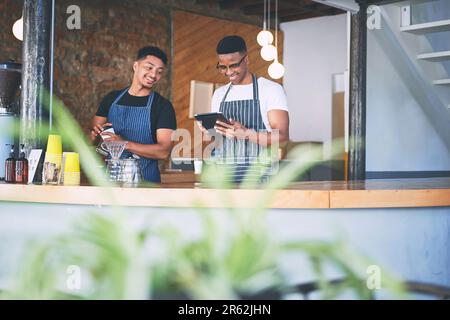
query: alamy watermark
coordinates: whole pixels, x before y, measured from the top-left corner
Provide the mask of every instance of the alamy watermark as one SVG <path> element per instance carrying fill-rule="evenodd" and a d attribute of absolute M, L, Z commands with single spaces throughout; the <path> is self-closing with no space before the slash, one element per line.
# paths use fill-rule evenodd
<path fill-rule="evenodd" d="M 69 7 L 68 5 L 66 12 L 69 16 L 66 21 L 66 25 L 69 30 L 80 30 L 81 28 L 81 10 L 79 6 L 77 5 L 70 5 Z"/>
<path fill-rule="evenodd" d="M 366 22 L 368 30 L 380 30 L 381 28 L 381 10 L 379 6 L 374 5 L 370 5 L 367 9 L 367 22 Z"/>
<path fill-rule="evenodd" d="M 68 290 L 73 291 L 77 291 L 81 290 L 82 282 L 81 272 L 81 268 L 79 266 L 75 265 L 69 265 L 66 270 L 67 277 L 66 280 L 66 286 Z"/>
<path fill-rule="evenodd" d="M 367 267 L 366 272 L 368 275 L 366 282 L 366 285 L 369 290 L 377 290 L 381 289 L 381 277 L 382 279 L 381 272 L 381 268 L 377 265 L 371 265 Z"/>
<path fill-rule="evenodd" d="M 69 5 L 66 10 L 66 13 L 69 15 L 66 20 L 66 25 L 68 30 L 81 30 L 81 8 L 77 5 Z M 381 10 L 379 6 L 374 5 L 370 5 L 367 9 L 367 28 L 370 30 L 377 30 L 381 29 Z"/>

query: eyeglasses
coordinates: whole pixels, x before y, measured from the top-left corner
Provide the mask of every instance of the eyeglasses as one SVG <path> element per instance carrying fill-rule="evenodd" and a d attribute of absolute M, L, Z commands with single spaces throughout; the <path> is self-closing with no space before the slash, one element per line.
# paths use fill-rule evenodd
<path fill-rule="evenodd" d="M 239 68 L 243 61 L 247 55 L 244 55 L 239 62 L 232 64 L 228 66 L 222 65 L 218 63 L 217 63 L 216 67 L 221 73 L 225 73 L 228 69 L 233 71 L 238 68 Z"/>

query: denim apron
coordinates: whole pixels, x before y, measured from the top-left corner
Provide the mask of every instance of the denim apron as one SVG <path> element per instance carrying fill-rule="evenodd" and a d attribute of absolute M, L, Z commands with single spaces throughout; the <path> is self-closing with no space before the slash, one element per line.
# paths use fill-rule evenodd
<path fill-rule="evenodd" d="M 261 159 L 262 151 L 268 150 L 256 143 L 246 140 L 231 139 L 223 137 L 221 150 L 215 150 L 215 154 L 216 164 L 224 166 L 228 173 L 226 178 L 227 182 L 240 183 L 245 179 L 245 181 L 259 182 L 263 182 L 267 179 L 268 167 L 267 163 L 262 166 L 254 165 L 258 162 L 261 163 Z M 260 107 L 258 84 L 256 76 L 252 74 L 253 92 L 253 99 L 245 100 L 225 101 L 228 94 L 232 88 L 232 84 L 230 84 L 220 104 L 220 110 L 226 118 L 235 120 L 242 124 L 247 128 L 259 132 L 266 132 L 267 129 L 261 116 Z"/>
<path fill-rule="evenodd" d="M 143 144 L 155 144 L 152 134 L 151 119 L 151 111 L 155 93 L 153 92 L 149 95 L 146 107 L 125 106 L 118 103 L 127 91 L 130 88 L 126 88 L 115 100 L 111 106 L 108 115 L 108 122 L 112 123 L 112 125 L 116 134 L 121 136 L 123 139 Z M 140 157 L 139 162 L 144 180 L 149 182 L 160 183 L 160 174 L 157 160 L 148 158 Z M 131 156 L 130 151 L 124 151 L 121 158 L 127 158 Z"/>

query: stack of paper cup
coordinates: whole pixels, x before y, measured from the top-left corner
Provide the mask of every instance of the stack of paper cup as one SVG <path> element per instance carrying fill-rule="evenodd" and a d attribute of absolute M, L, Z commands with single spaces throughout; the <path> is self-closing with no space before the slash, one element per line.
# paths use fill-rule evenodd
<path fill-rule="evenodd" d="M 63 180 L 64 185 L 79 185 L 80 183 L 80 169 L 79 154 L 74 152 L 66 152 L 65 155 L 64 169 Z"/>
<path fill-rule="evenodd" d="M 58 182 L 61 168 L 62 152 L 62 147 L 61 136 L 52 134 L 48 136 L 48 140 L 45 158 L 43 172 L 43 184 L 57 184 Z"/>

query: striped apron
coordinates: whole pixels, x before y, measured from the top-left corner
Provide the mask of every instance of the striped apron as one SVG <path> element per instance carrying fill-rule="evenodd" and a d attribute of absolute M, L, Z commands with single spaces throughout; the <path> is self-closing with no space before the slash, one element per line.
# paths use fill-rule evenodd
<path fill-rule="evenodd" d="M 268 169 L 271 164 L 261 158 L 269 149 L 263 147 L 256 143 L 245 140 L 231 139 L 224 137 L 222 140 L 222 147 L 215 151 L 214 156 L 217 165 L 222 166 L 227 172 L 227 181 L 234 183 L 241 183 L 242 181 L 259 182 L 265 182 L 268 176 Z M 256 76 L 252 74 L 253 92 L 253 99 L 245 100 L 225 101 L 228 94 L 232 88 L 232 83 L 228 88 L 220 104 L 220 111 L 224 114 L 227 119 L 232 119 L 242 124 L 247 128 L 259 132 L 266 132 L 267 129 L 261 116 L 260 107 L 258 84 Z"/>
<path fill-rule="evenodd" d="M 146 107 L 140 107 L 120 105 L 118 102 L 128 90 L 128 87 L 118 96 L 111 106 L 108 115 L 108 122 L 112 123 L 112 125 L 116 134 L 121 136 L 123 139 L 143 144 L 155 144 L 152 134 L 151 119 L 150 119 L 153 100 L 154 100 L 154 91 L 149 95 Z M 149 182 L 160 183 L 160 174 L 157 160 L 148 158 L 140 157 L 139 162 L 144 180 Z M 124 151 L 121 158 L 129 158 L 132 154 L 128 151 Z"/>

